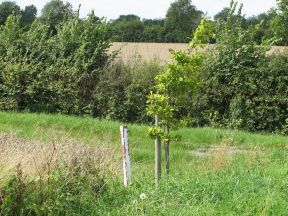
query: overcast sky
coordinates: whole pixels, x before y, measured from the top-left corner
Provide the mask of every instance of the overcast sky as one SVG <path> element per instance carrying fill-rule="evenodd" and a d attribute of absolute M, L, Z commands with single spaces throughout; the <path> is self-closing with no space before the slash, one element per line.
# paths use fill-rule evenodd
<path fill-rule="evenodd" d="M 139 16 L 142 18 L 164 18 L 167 10 L 172 2 L 175 0 L 68 0 L 73 5 L 74 9 L 78 8 L 79 4 L 81 4 L 81 16 L 84 16 L 93 9 L 95 10 L 95 14 L 100 17 L 105 17 L 109 19 L 114 19 L 121 15 L 130 14 L 134 14 Z M 276 5 L 276 0 L 238 0 L 244 4 L 243 13 L 247 16 L 256 15 L 262 12 L 265 12 Z M 192 0 L 192 4 L 204 12 L 207 12 L 209 16 L 213 17 L 219 11 L 230 4 L 230 0 Z M 38 16 L 43 6 L 50 0 L 14 0 L 22 9 L 25 5 L 34 4 L 38 9 Z M 1 3 L 5 0 L 0 0 Z"/>

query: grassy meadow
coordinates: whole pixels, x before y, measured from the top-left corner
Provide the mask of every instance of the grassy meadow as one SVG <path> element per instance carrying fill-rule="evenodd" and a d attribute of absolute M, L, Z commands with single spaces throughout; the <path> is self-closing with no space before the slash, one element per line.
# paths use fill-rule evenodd
<path fill-rule="evenodd" d="M 132 183 L 126 190 L 122 183 L 122 172 L 121 149 L 119 139 L 119 130 L 120 122 L 58 115 L 15 113 L 0 112 L 0 164 L 1 198 L 10 191 L 17 195 L 9 197 L 14 201 L 22 197 L 22 202 L 13 209 L 21 215 L 45 214 L 56 215 L 207 215 L 285 215 L 288 211 L 288 138 L 280 135 L 264 134 L 255 134 L 242 131 L 207 128 L 189 128 L 181 129 L 174 132 L 182 138 L 171 145 L 171 172 L 169 177 L 164 174 L 157 188 L 154 183 L 154 144 L 147 134 L 147 126 L 143 125 L 129 124 L 129 140 L 132 169 Z M 60 171 L 40 172 L 38 162 L 31 162 L 27 156 L 33 152 L 45 163 L 45 154 L 50 154 L 49 158 L 57 157 L 51 154 L 51 145 L 55 152 L 68 142 L 74 143 L 69 147 L 79 150 L 72 152 L 80 155 L 79 160 L 102 157 L 106 163 L 92 163 L 93 167 L 99 165 L 97 173 L 84 171 L 84 175 L 77 174 L 82 172 L 79 166 L 76 173 L 71 171 L 63 176 Z M 17 148 L 24 149 L 27 155 L 15 155 Z M 16 171 L 16 165 L 22 162 L 22 171 Z M 8 210 L 2 207 L 0 215 L 5 215 Z M 145 193 L 146 197 L 143 201 L 139 197 L 141 193 Z M 35 203 L 39 197 L 43 197 L 41 203 Z M 87 167 L 88 160 L 80 165 Z M 94 185 L 102 185 L 96 191 Z"/>

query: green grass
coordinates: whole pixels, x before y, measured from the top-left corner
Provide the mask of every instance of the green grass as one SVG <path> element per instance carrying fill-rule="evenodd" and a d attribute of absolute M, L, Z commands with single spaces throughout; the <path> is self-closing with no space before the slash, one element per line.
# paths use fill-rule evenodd
<path fill-rule="evenodd" d="M 164 174 L 159 186 L 155 187 L 153 177 L 154 146 L 153 141 L 147 135 L 147 126 L 141 125 L 128 124 L 129 130 L 129 141 L 132 163 L 132 185 L 126 190 L 118 180 L 109 180 L 104 191 L 97 198 L 82 197 L 76 206 L 72 204 L 68 207 L 70 214 L 95 215 L 224 215 L 287 215 L 288 208 L 288 138 L 280 135 L 247 133 L 243 131 L 206 128 L 186 128 L 173 132 L 181 136 L 181 140 L 171 144 L 171 173 L 168 179 Z M 0 132 L 15 133 L 27 139 L 46 141 L 53 138 L 78 140 L 89 145 L 104 145 L 120 152 L 119 133 L 119 127 L 121 123 L 95 119 L 42 114 L 21 114 L 0 112 Z M 207 149 L 216 145 L 227 146 L 234 146 L 246 152 L 242 154 L 228 155 L 220 151 L 215 151 L 211 157 L 196 157 L 191 152 L 196 149 Z M 143 202 L 139 198 L 140 193 L 145 193 L 147 197 Z"/>

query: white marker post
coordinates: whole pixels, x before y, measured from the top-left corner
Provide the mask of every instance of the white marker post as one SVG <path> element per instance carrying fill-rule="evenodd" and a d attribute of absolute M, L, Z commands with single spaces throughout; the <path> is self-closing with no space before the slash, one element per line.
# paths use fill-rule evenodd
<path fill-rule="evenodd" d="M 123 162 L 124 180 L 124 186 L 127 187 L 131 181 L 131 176 L 130 159 L 129 155 L 128 140 L 128 130 L 127 126 L 120 126 L 120 134 L 122 150 Z"/>

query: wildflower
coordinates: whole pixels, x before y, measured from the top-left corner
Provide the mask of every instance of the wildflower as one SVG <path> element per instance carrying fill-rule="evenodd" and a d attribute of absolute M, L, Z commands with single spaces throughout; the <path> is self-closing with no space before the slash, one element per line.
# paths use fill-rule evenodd
<path fill-rule="evenodd" d="M 146 199 L 146 194 L 142 193 L 140 195 L 140 199 L 142 200 Z"/>

